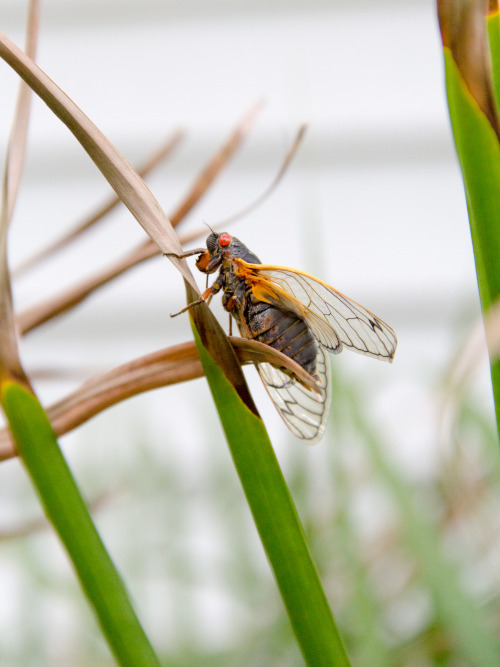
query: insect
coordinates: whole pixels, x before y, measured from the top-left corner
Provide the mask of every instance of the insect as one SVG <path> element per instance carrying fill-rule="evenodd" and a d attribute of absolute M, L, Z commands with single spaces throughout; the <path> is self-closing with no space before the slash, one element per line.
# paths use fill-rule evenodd
<path fill-rule="evenodd" d="M 382 360 L 392 362 L 398 341 L 392 328 L 369 311 L 325 283 L 306 273 L 290 268 L 264 264 L 238 239 L 225 232 L 220 234 L 213 232 L 206 238 L 206 247 L 182 253 L 181 258 L 199 254 L 195 266 L 206 275 L 219 270 L 217 278 L 198 300 L 190 304 L 177 315 L 203 302 L 209 303 L 212 297 L 222 289 L 222 305 L 236 320 L 241 335 L 268 345 L 290 357 L 314 377 L 318 390 L 313 391 L 302 384 L 286 369 L 267 363 L 258 364 L 257 369 L 271 399 L 289 430 L 297 437 L 310 444 L 319 440 L 325 428 L 331 399 L 329 362 L 324 351 L 337 354 L 344 348 Z"/>

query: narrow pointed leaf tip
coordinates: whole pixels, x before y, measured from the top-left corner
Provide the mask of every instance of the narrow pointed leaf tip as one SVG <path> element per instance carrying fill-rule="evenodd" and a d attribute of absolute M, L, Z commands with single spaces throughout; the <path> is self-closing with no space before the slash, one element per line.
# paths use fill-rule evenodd
<path fill-rule="evenodd" d="M 466 85 L 469 92 L 487 118 L 500 141 L 500 132 L 493 90 L 491 71 L 491 64 L 486 27 L 486 16 L 493 3 L 489 4 L 484 0 L 438 0 L 438 16 L 443 46 L 449 50 Z"/>
<path fill-rule="evenodd" d="M 3 389 L 6 381 L 14 380 L 29 390 L 29 382 L 25 374 L 19 357 L 16 331 L 14 321 L 14 313 L 7 250 L 8 230 L 14 209 L 23 169 L 30 110 L 31 89 L 22 81 L 19 90 L 15 113 L 8 144 L 0 195 L 0 380 Z M 26 40 L 26 52 L 31 58 L 35 58 L 38 31 L 40 4 L 37 0 L 31 0 L 29 7 Z"/>

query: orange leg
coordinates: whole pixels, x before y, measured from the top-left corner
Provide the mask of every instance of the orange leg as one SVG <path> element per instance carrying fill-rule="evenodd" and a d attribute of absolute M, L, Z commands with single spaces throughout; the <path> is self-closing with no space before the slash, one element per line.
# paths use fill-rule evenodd
<path fill-rule="evenodd" d="M 199 248 L 193 250 L 184 252 L 181 254 L 166 252 L 168 253 L 164 253 L 164 256 L 169 257 L 173 256 L 177 258 L 178 259 L 186 258 L 192 256 L 196 254 L 202 254 L 206 252 L 206 248 Z"/>
<path fill-rule="evenodd" d="M 171 314 L 171 318 L 181 314 L 202 303 L 206 303 L 209 304 L 212 297 L 214 293 L 211 288 L 209 288 L 203 292 L 198 300 L 192 302 L 175 314 Z"/>

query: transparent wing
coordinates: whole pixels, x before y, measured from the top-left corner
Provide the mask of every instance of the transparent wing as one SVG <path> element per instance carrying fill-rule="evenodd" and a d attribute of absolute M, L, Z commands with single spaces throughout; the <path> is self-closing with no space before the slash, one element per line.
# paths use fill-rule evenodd
<path fill-rule="evenodd" d="M 324 431 L 329 412 L 331 398 L 330 375 L 330 367 L 323 350 L 319 347 L 317 359 L 317 371 L 321 384 L 316 395 L 294 379 L 268 363 L 257 364 L 257 369 L 269 395 L 284 422 L 293 435 L 308 444 L 313 444 L 320 439 Z"/>
<path fill-rule="evenodd" d="M 248 264 L 239 260 L 242 273 L 247 281 L 253 284 L 261 300 L 271 300 L 291 309 L 305 319 L 317 340 L 331 352 L 339 353 L 343 346 L 364 355 L 392 362 L 397 344 L 397 339 L 391 327 L 366 309 L 328 285 L 310 275 L 287 267 Z"/>

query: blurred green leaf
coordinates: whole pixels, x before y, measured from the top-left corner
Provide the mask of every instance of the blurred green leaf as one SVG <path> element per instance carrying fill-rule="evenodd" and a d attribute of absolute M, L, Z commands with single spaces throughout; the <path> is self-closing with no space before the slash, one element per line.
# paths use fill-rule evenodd
<path fill-rule="evenodd" d="M 498 123 L 490 67 L 491 63 L 486 34 L 486 19 L 484 2 L 464 3 L 460 0 L 438 0 L 441 33 L 443 38 L 447 97 L 456 148 L 464 180 L 480 296 L 484 315 L 500 297 L 500 272 L 498 268 L 498 260 L 500 256 L 500 151 Z M 500 428 L 500 361 L 491 358 L 491 370 L 498 428 Z M 494 71 L 498 65 L 497 26 L 490 25 L 490 36 L 494 49 Z M 490 22 L 498 21 L 492 16 Z"/>
<path fill-rule="evenodd" d="M 129 601 L 125 587 L 103 544 L 62 454 L 47 416 L 35 395 L 15 382 L 7 381 L 1 385 L 1 402 L 17 447 L 23 461 L 39 494 L 47 515 L 58 533 L 72 560 L 82 586 L 93 606 L 110 647 L 120 664 L 132 667 L 160 665 Z"/>
<path fill-rule="evenodd" d="M 478 279 L 483 308 L 485 311 L 500 297 L 500 272 L 497 267 L 500 253 L 500 148 L 497 136 L 486 117 L 480 110 L 466 87 L 450 52 L 445 49 L 445 61 L 449 107 L 457 151 L 463 173 L 478 275 Z"/>

